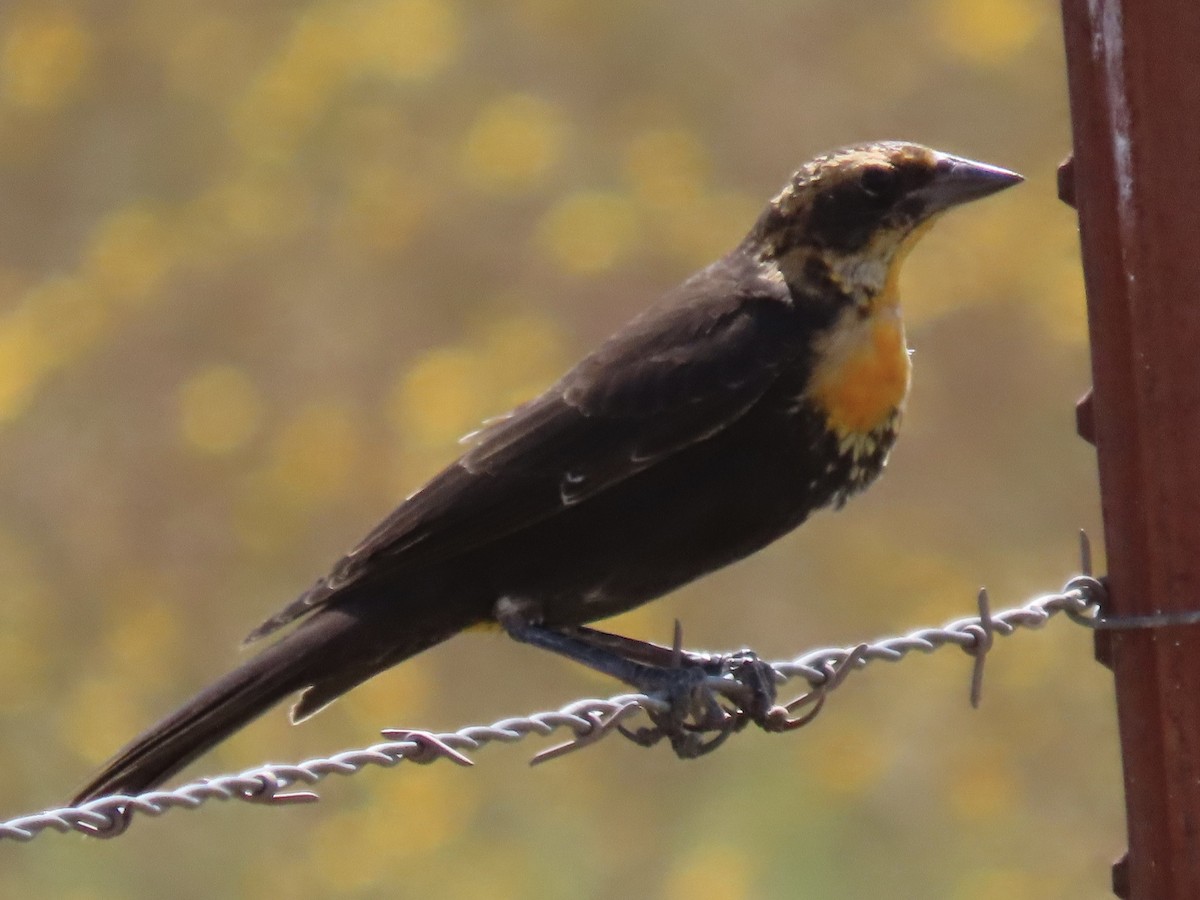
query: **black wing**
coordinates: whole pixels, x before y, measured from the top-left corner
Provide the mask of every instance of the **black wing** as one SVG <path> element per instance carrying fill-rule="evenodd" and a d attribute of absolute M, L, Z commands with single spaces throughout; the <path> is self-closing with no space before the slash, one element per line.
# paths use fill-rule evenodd
<path fill-rule="evenodd" d="M 379 572 L 395 573 L 446 559 L 529 526 L 590 497 L 729 426 L 757 401 L 796 351 L 795 319 L 785 285 L 760 276 L 747 259 L 737 268 L 729 258 L 695 275 L 583 360 L 548 391 L 466 438 L 472 448 L 399 506 L 305 594 L 253 632 L 247 640 L 255 640 L 332 599 L 338 592 Z"/>

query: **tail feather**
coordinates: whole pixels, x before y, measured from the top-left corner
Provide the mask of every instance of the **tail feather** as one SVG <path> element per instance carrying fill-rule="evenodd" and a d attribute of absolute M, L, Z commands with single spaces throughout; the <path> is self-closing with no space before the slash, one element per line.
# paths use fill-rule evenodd
<path fill-rule="evenodd" d="M 152 789 L 289 695 L 304 690 L 292 719 L 304 718 L 374 674 L 443 640 L 457 628 L 406 636 L 404 640 L 388 645 L 376 629 L 367 628 L 363 622 L 330 609 L 305 623 L 199 693 L 185 705 L 142 733 L 110 760 L 96 776 L 74 796 L 71 806 L 117 793 L 136 794 Z"/>

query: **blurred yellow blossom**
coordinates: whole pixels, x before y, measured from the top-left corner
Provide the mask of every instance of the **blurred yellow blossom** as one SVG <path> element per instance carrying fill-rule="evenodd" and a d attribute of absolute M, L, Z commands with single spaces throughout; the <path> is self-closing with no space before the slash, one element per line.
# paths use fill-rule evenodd
<path fill-rule="evenodd" d="M 216 188 L 226 224 L 236 235 L 250 239 L 266 239 L 290 235 L 303 228 L 310 218 L 309 197 L 309 186 L 286 171 L 265 166 L 247 170 Z"/>
<path fill-rule="evenodd" d="M 297 508 L 296 500 L 289 502 L 278 479 L 270 471 L 258 471 L 250 474 L 242 481 L 236 493 L 231 526 L 231 531 L 241 546 L 255 554 L 265 555 L 285 550 L 295 538 L 304 521 L 303 511 Z"/>
<path fill-rule="evenodd" d="M 668 207 L 691 203 L 699 197 L 709 177 L 709 162 L 704 146 L 693 132 L 680 128 L 668 129 L 650 129 L 635 136 L 626 149 L 625 158 L 626 173 L 637 199 L 645 203 Z"/>
<path fill-rule="evenodd" d="M 231 524 L 233 533 L 245 548 L 265 554 L 286 548 L 314 510 L 338 497 L 351 481 L 354 472 L 364 453 L 363 436 L 355 417 L 347 406 L 331 401 L 309 403 L 286 421 L 273 438 L 269 459 L 262 469 L 248 473 L 237 495 Z"/>
<path fill-rule="evenodd" d="M 499 98 L 483 109 L 472 126 L 463 149 L 462 168 L 464 175 L 470 183 L 486 191 L 503 192 L 526 188 L 538 181 L 561 157 L 567 127 L 563 115 L 554 105 L 542 99 L 523 94 L 513 94 Z"/>
<path fill-rule="evenodd" d="M 308 873 L 298 866 L 283 866 L 250 864 L 243 869 L 238 886 L 237 896 L 245 898 L 270 897 L 280 897 L 295 898 L 311 896 L 312 880 Z"/>
<path fill-rule="evenodd" d="M 170 589 L 169 582 L 153 571 L 143 571 L 121 578 L 121 585 L 128 590 L 122 595 L 112 592 L 111 619 L 103 636 L 103 645 L 115 676 L 159 684 L 170 675 L 179 658 L 183 636 L 180 620 L 174 608 L 177 593 Z"/>
<path fill-rule="evenodd" d="M 413 861 L 438 850 L 470 826 L 473 812 L 473 792 L 453 766 L 405 767 L 389 773 L 378 781 L 370 802 L 355 810 L 326 817 L 311 833 L 309 851 L 303 855 L 305 867 L 327 893 L 361 892 L 393 874 L 397 860 Z"/>
<path fill-rule="evenodd" d="M 48 345 L 44 334 L 28 317 L 17 314 L 0 319 L 0 422 L 15 418 L 25 410 L 32 397 L 33 392 L 49 364 Z"/>
<path fill-rule="evenodd" d="M 1012 866 L 991 865 L 984 868 L 972 869 L 949 896 L 951 900 L 1009 900 L 1014 897 L 1029 898 L 1054 898 L 1066 896 L 1070 886 L 1060 878 L 1043 876 Z"/>
<path fill-rule="evenodd" d="M 318 823 L 309 836 L 312 845 L 300 857 L 309 881 L 315 881 L 327 895 L 359 894 L 373 887 L 379 888 L 389 868 L 389 860 L 398 852 L 402 852 L 407 842 L 397 841 L 390 828 L 372 827 L 362 808 L 330 815 Z M 394 772 L 399 777 L 412 776 L 416 773 Z M 417 834 L 423 834 L 423 829 L 418 829 Z"/>
<path fill-rule="evenodd" d="M 390 419 L 406 440 L 429 447 L 443 447 L 477 426 L 486 414 L 487 373 L 477 354 L 465 348 L 441 348 L 428 353 L 413 364 L 397 383 L 393 392 L 390 407 Z"/>
<path fill-rule="evenodd" d="M 0 41 L 0 96 L 14 105 L 37 110 L 54 109 L 71 99 L 85 82 L 94 52 L 94 42 L 84 23 L 70 9 L 28 6 L 9 21 Z"/>
<path fill-rule="evenodd" d="M 216 455 L 226 454 L 242 446 L 255 432 L 261 419 L 263 403 L 260 393 L 244 371 L 228 364 L 214 364 L 205 367 L 191 376 L 181 387 L 179 393 L 180 428 L 183 436 L 190 446 L 204 453 Z"/>
<path fill-rule="evenodd" d="M 732 249 L 747 233 L 761 211 L 761 202 L 736 192 L 726 191 L 702 196 L 691 202 L 663 210 L 654 220 L 662 235 L 664 247 L 684 263 L 694 266 L 702 266 Z"/>
<path fill-rule="evenodd" d="M 823 788 L 841 794 L 851 795 L 868 793 L 887 772 L 894 755 L 886 743 L 880 740 L 876 731 L 864 725 L 853 722 L 840 722 L 838 726 L 836 739 L 829 742 L 837 746 L 837 752 L 832 753 L 820 748 L 804 747 L 797 748 Z"/>
<path fill-rule="evenodd" d="M 36 704 L 37 698 L 47 687 L 43 680 L 47 658 L 39 649 L 39 644 L 48 637 L 43 633 L 6 627 L 0 631 L 0 715 L 11 714 L 28 706 Z"/>
<path fill-rule="evenodd" d="M 263 66 L 244 93 L 234 98 L 230 118 L 231 131 L 252 159 L 279 161 L 289 157 L 326 109 L 331 98 L 347 77 L 351 60 L 356 50 L 352 36 L 327 7 L 318 7 L 299 17 L 276 55 Z"/>
<path fill-rule="evenodd" d="M 108 298 L 126 303 L 135 304 L 152 299 L 176 260 L 179 249 L 178 239 L 160 214 L 143 205 L 130 205 L 116 211 L 107 217 L 94 232 L 87 250 L 84 272 L 90 283 Z"/>
<path fill-rule="evenodd" d="M 3 585 L 3 599 L 0 603 L 0 715 L 12 713 L 37 702 L 36 698 L 46 687 L 42 680 L 46 671 L 52 667 L 52 658 L 41 650 L 59 626 L 55 598 L 38 561 L 35 547 L 25 536 L 16 533 L 0 530 L 0 581 Z"/>
<path fill-rule="evenodd" d="M 693 900 L 699 896 L 709 900 L 740 900 L 756 896 L 751 881 L 750 861 L 744 848 L 735 844 L 702 843 L 677 857 L 663 885 L 661 900 Z"/>
<path fill-rule="evenodd" d="M 303 229 L 311 219 L 311 186 L 284 169 L 264 165 L 251 167 L 220 180 L 189 200 L 180 211 L 178 217 L 179 242 L 182 261 L 201 268 L 217 266 L 234 256 L 247 253 L 255 242 L 290 236 Z"/>
<path fill-rule="evenodd" d="M 209 11 L 195 20 L 190 27 L 179 30 L 169 50 L 167 73 L 171 84 L 178 91 L 216 103 L 229 99 L 230 91 L 240 86 L 254 60 L 254 42 L 245 22 L 232 15 Z"/>
<path fill-rule="evenodd" d="M 546 214 L 539 227 L 538 237 L 541 244 L 560 268 L 573 274 L 592 275 L 609 269 L 630 252 L 639 232 L 639 223 L 632 204 L 624 195 L 598 191 L 580 191 L 566 197 Z"/>
<path fill-rule="evenodd" d="M 965 61 L 979 65 L 1002 65 L 1026 47 L 1040 28 L 1048 20 L 1050 7 L 1035 0 L 927 0 L 927 15 L 934 35 L 946 50 Z"/>
<path fill-rule="evenodd" d="M 960 819 L 972 821 L 991 821 L 1014 812 L 1014 798 L 1021 796 L 1022 792 L 1006 755 L 1000 747 L 979 749 L 968 758 L 960 759 L 955 768 L 945 773 L 947 777 L 943 785 L 950 807 Z"/>
<path fill-rule="evenodd" d="M 1064 342 L 1085 344 L 1089 338 L 1086 297 L 1082 270 L 1076 261 L 1062 252 L 1051 254 L 1039 266 L 1043 302 L 1035 308 L 1054 335 Z"/>
<path fill-rule="evenodd" d="M 453 871 L 440 871 L 435 880 L 438 890 L 444 889 L 446 896 L 461 900 L 513 900 L 543 896 L 562 896 L 546 885 L 543 872 L 531 863 L 537 856 L 526 843 L 522 843 L 516 835 L 497 835 L 492 828 L 488 840 L 476 842 L 471 851 L 471 865 L 454 867 Z"/>
<path fill-rule="evenodd" d="M 107 674 L 97 674 L 82 667 L 73 681 L 62 706 L 58 710 L 59 726 L 62 743 L 87 763 L 97 765 L 117 748 L 122 746 L 145 725 L 146 714 L 135 696 L 140 681 Z"/>
<path fill-rule="evenodd" d="M 382 723 L 395 722 L 399 718 L 411 722 L 429 714 L 431 702 L 436 699 L 438 686 L 426 660 L 419 657 L 378 676 L 357 687 L 339 702 L 346 714 L 359 726 L 366 729 L 379 728 Z"/>
<path fill-rule="evenodd" d="M 510 406 L 530 399 L 550 385 L 562 372 L 568 363 L 565 340 L 560 327 L 552 320 L 535 316 L 526 315 L 507 317 L 491 321 L 482 330 L 482 350 L 486 365 L 492 374 L 492 394 L 495 400 L 489 399 L 489 410 L 485 415 L 495 414 Z"/>
<path fill-rule="evenodd" d="M 401 161 L 396 152 L 411 151 L 413 144 L 420 136 L 411 126 L 402 108 L 387 96 L 380 96 L 340 105 L 328 123 L 328 129 L 322 136 L 323 147 L 327 148 L 339 173 L 350 177 L 363 165 L 389 165 L 395 168 Z"/>
<path fill-rule="evenodd" d="M 111 320 L 110 309 L 90 286 L 78 277 L 54 277 L 31 289 L 24 297 L 19 314 L 27 319 L 30 327 L 40 336 L 40 342 L 46 354 L 46 363 L 64 364 L 99 340 L 106 332 Z"/>
<path fill-rule="evenodd" d="M 283 498 L 302 506 L 322 503 L 334 497 L 346 484 L 361 453 L 361 437 L 353 417 L 345 406 L 331 402 L 309 404 L 287 422 L 275 439 L 271 475 Z"/>
<path fill-rule="evenodd" d="M 345 202 L 338 223 L 339 235 L 350 248 L 361 250 L 365 248 L 390 256 L 407 244 L 417 231 L 432 198 L 427 184 L 398 170 L 392 165 L 368 165 L 353 168 L 347 173 Z"/>
<path fill-rule="evenodd" d="M 347 23 L 358 41 L 357 56 L 360 64 L 379 73 L 405 79 L 424 79 L 436 74 L 454 60 L 460 48 L 462 26 L 457 8 L 451 0 L 376 0 L 347 5 L 345 12 Z"/>

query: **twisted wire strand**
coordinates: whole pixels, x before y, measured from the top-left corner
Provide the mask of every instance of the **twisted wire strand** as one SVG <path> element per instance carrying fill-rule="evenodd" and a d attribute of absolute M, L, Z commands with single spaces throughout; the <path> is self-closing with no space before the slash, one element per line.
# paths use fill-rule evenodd
<path fill-rule="evenodd" d="M 513 743 L 533 734 L 545 736 L 565 729 L 572 734 L 568 742 L 538 753 L 531 762 L 541 762 L 589 745 L 617 731 L 625 720 L 643 710 L 663 712 L 668 706 L 661 698 L 630 692 L 605 699 L 582 699 L 555 710 L 502 719 L 490 725 L 470 725 L 453 732 L 384 730 L 385 742 L 295 764 L 262 766 L 236 774 L 206 778 L 169 790 L 157 790 L 134 796 L 118 794 L 94 800 L 80 806 L 53 809 L 0 822 L 0 840 L 28 842 L 45 831 L 77 831 L 93 837 L 116 837 L 125 832 L 134 813 L 157 817 L 172 809 L 194 809 L 211 800 L 240 800 L 246 802 L 285 804 L 317 801 L 316 793 L 288 789 L 317 782 L 330 775 L 352 775 L 369 766 L 391 767 L 404 760 L 425 765 L 442 758 L 464 766 L 474 765 L 468 754 L 492 742 Z M 828 692 L 840 684 L 847 674 L 876 661 L 897 662 L 916 650 L 926 654 L 945 646 L 957 646 L 977 658 L 971 698 L 976 702 L 982 660 L 995 636 L 1008 636 L 1020 628 L 1039 628 L 1059 612 L 1087 625 L 1099 615 L 1104 585 L 1087 574 L 1070 580 L 1061 592 L 1039 596 L 1025 605 L 990 614 L 985 591 L 980 593 L 980 615 L 956 619 L 939 628 L 927 628 L 850 647 L 817 649 L 790 660 L 770 664 L 779 683 L 796 678 L 807 681 L 810 691 L 787 708 L 809 705 L 810 710 L 796 722 L 805 723 L 820 710 Z"/>

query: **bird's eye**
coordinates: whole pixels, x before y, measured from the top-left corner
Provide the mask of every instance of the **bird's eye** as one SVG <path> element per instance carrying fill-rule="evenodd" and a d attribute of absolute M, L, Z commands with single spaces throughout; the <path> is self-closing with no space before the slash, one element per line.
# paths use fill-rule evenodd
<path fill-rule="evenodd" d="M 894 168 L 882 166 L 872 166 L 864 170 L 860 176 L 860 184 L 864 193 L 875 200 L 886 201 L 893 199 L 898 183 L 898 175 Z"/>

